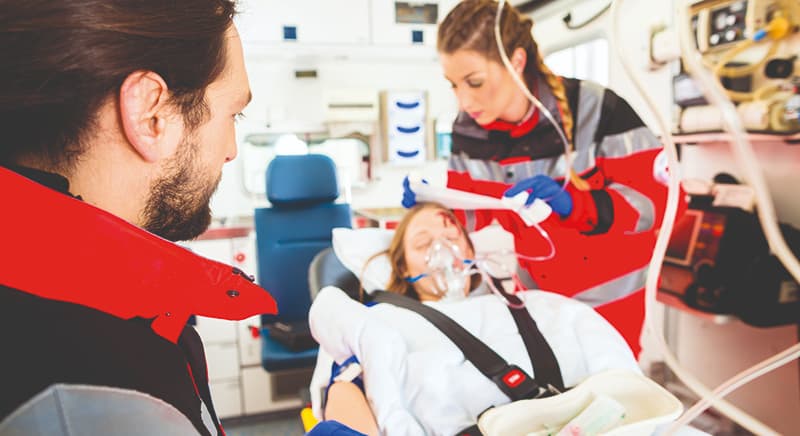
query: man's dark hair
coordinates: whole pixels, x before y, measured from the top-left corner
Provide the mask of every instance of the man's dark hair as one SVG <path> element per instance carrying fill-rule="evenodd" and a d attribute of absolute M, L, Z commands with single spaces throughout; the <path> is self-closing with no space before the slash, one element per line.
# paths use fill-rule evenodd
<path fill-rule="evenodd" d="M 94 124 L 94 117 L 102 104 L 109 98 L 118 98 L 120 88 L 127 75 L 138 70 L 150 70 L 162 76 L 172 93 L 172 101 L 184 116 L 190 129 L 205 121 L 208 110 L 204 97 L 207 86 L 220 76 L 225 67 L 225 33 L 231 24 L 236 4 L 231 0 L 0 0 L 0 165 L 9 165 L 21 156 L 33 156 L 56 169 L 67 170 L 83 150 L 81 143 Z"/>

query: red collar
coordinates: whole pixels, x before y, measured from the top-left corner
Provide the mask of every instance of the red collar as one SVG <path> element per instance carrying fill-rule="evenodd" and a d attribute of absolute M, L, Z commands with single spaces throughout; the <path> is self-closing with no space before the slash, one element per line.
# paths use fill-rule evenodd
<path fill-rule="evenodd" d="M 488 124 L 482 126 L 483 128 L 488 130 L 505 131 L 513 138 L 517 138 L 523 136 L 531 131 L 538 124 L 539 118 L 539 111 L 534 107 L 532 113 L 520 123 L 512 123 L 500 120 L 496 120 Z"/>
<path fill-rule="evenodd" d="M 153 320 L 151 326 L 156 333 L 175 343 L 191 314 L 237 321 L 258 314 L 273 314 L 277 312 L 276 303 L 265 290 L 252 283 L 233 267 L 198 256 L 181 247 L 145 231 L 107 212 L 38 184 L 0 166 L 0 184 L 3 188 L 0 201 L 15 208 L 0 215 L 0 238 L 3 242 L 0 278 L 0 284 L 44 298 L 84 305 L 124 319 L 139 317 Z"/>

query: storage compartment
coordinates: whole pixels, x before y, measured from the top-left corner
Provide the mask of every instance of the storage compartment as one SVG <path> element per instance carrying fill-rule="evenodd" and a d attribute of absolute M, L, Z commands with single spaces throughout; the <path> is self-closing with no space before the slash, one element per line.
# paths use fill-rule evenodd
<path fill-rule="evenodd" d="M 457 0 L 430 0 L 421 2 L 373 0 L 371 19 L 373 44 L 400 45 L 422 45 L 432 47 L 436 47 L 437 24 L 442 21 L 447 14 L 457 2 Z"/>
<path fill-rule="evenodd" d="M 238 378 L 239 374 L 239 362 L 237 344 L 235 341 L 229 343 L 209 344 L 205 345 L 206 356 L 208 365 L 208 372 L 209 380 L 212 381 L 233 378 Z"/>
<path fill-rule="evenodd" d="M 242 415 L 242 403 L 239 377 L 227 380 L 214 381 L 209 384 L 215 409 L 219 417 L 223 418 Z"/>
<path fill-rule="evenodd" d="M 242 0 L 238 9 L 242 12 L 235 20 L 240 34 L 244 42 L 272 43 L 286 41 L 295 41 L 301 43 L 347 44 L 369 44 L 369 0 L 339 0 L 335 1 L 305 0 L 296 0 L 291 2 L 272 0 Z"/>
<path fill-rule="evenodd" d="M 227 320 L 216 319 L 198 316 L 196 319 L 196 329 L 206 347 L 211 344 L 222 343 L 233 343 L 237 341 L 236 322 Z"/>
<path fill-rule="evenodd" d="M 301 390 L 307 390 L 310 384 L 313 368 L 305 368 L 301 369 L 282 371 L 274 374 L 271 380 L 271 393 L 273 401 L 292 400 L 299 400 Z"/>

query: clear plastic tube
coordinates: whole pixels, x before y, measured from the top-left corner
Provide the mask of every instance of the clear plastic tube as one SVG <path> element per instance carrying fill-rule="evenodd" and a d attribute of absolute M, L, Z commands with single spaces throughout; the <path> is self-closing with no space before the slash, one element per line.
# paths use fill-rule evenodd
<path fill-rule="evenodd" d="M 524 94 L 534 105 L 550 122 L 555 128 L 564 146 L 565 167 L 565 175 L 562 190 L 565 190 L 573 175 L 572 166 L 572 156 L 570 152 L 570 144 L 560 124 L 551 113 L 530 91 L 524 81 L 514 69 L 511 64 L 502 41 L 501 25 L 501 21 L 505 0 L 498 1 L 498 8 L 495 19 L 494 33 L 501 59 L 515 83 Z"/>
<path fill-rule="evenodd" d="M 691 2 L 687 1 L 679 10 L 679 24 L 681 28 L 680 37 L 684 63 L 690 75 L 695 78 L 710 103 L 718 106 L 722 113 L 723 125 L 730 134 L 734 155 L 745 174 L 747 180 L 755 192 L 758 216 L 771 250 L 791 274 L 796 281 L 800 281 L 800 263 L 788 247 L 780 231 L 777 218 L 771 197 L 756 156 L 734 106 L 726 97 L 725 89 L 703 65 L 701 58 L 692 41 L 688 12 Z M 718 406 L 720 402 L 715 400 L 736 388 L 796 358 L 798 344 L 746 370 L 722 384 L 714 393 L 705 395 L 704 399 L 691 409 L 692 414 L 699 414 L 710 405 Z M 729 416 L 756 434 L 779 434 L 768 427 L 752 428 L 739 420 L 740 416 Z M 686 415 L 680 418 L 669 430 L 673 431 L 690 419 L 688 411 Z"/>
<path fill-rule="evenodd" d="M 694 419 L 701 414 L 717 400 L 723 397 L 743 385 L 779 367 L 792 362 L 800 357 L 800 344 L 797 344 L 784 351 L 775 355 L 744 371 L 731 378 L 722 384 L 709 395 L 705 396 L 681 416 L 672 426 L 670 430 L 676 430 L 683 425 L 687 425 Z"/>
<path fill-rule="evenodd" d="M 646 328 L 652 335 L 666 363 L 687 386 L 716 407 L 719 411 L 730 417 L 752 432 L 765 435 L 777 434 L 774 430 L 727 402 L 720 399 L 684 368 L 680 366 L 675 357 L 667 347 L 664 339 L 662 326 L 654 321 L 653 310 L 656 303 L 656 288 L 661 267 L 674 223 L 677 210 L 679 190 L 678 157 L 670 129 L 658 110 L 658 106 L 646 92 L 639 74 L 630 64 L 618 35 L 620 13 L 622 0 L 616 0 L 612 5 L 611 45 L 617 48 L 617 53 L 624 68 L 647 103 L 659 125 L 666 140 L 665 145 L 670 168 L 669 189 L 665 215 L 650 264 L 646 285 Z M 702 69 L 700 55 L 696 52 L 689 27 L 688 7 L 691 2 L 687 1 L 686 5 L 678 5 L 678 24 L 681 29 L 680 34 L 682 53 L 691 53 L 691 64 L 695 70 Z M 677 422 L 664 433 L 673 434 L 682 423 Z M 717 95 L 711 102 L 715 104 L 726 99 Z M 742 130 L 739 136 L 733 134 L 736 140 L 741 141 L 744 134 Z M 753 155 L 749 163 L 754 166 L 755 159 Z M 725 115 L 729 118 L 731 110 L 726 110 Z M 730 102 L 726 101 L 729 109 L 733 107 Z M 733 386 L 737 383 L 733 382 L 727 386 Z M 721 387 L 720 393 L 727 390 Z M 768 193 L 765 198 L 769 201 Z M 737 118 L 733 109 L 734 118 Z"/>

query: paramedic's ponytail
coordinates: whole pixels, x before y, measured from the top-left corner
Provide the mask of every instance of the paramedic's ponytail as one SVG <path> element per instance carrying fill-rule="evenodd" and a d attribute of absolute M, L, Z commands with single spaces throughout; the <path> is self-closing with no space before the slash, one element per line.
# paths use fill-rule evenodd
<path fill-rule="evenodd" d="M 572 150 L 573 147 L 573 139 L 572 135 L 573 129 L 573 118 L 566 95 L 566 90 L 560 77 L 554 74 L 544 62 L 540 51 L 536 50 L 535 60 L 537 69 L 540 73 L 540 77 L 547 83 L 557 101 L 557 104 L 560 111 L 563 129 Z"/>
<path fill-rule="evenodd" d="M 442 53 L 451 54 L 462 49 L 475 51 L 498 63 L 502 63 L 494 32 L 494 25 L 498 7 L 498 2 L 491 0 L 463 0 L 451 11 L 439 26 L 437 38 L 437 50 Z M 557 100 L 564 130 L 570 144 L 572 144 L 573 115 L 569 107 L 564 86 L 560 78 L 556 75 L 544 64 L 542 56 L 532 35 L 532 20 L 506 2 L 503 9 L 500 26 L 501 37 L 505 51 L 510 56 L 516 48 L 523 48 L 528 56 L 523 75 L 527 86 L 532 90 L 537 78 L 544 80 Z"/>

